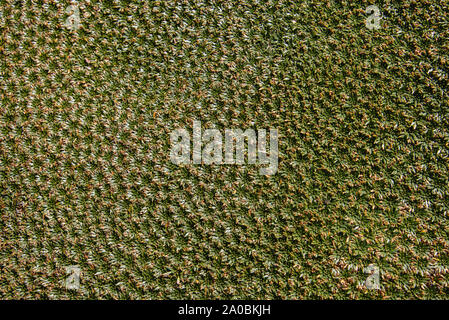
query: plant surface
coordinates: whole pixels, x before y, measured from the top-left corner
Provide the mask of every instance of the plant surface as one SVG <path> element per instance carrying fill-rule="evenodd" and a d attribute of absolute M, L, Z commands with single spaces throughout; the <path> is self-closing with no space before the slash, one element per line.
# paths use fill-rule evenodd
<path fill-rule="evenodd" d="M 1 1 L 0 34 L 0 293 L 1 299 L 369 299 L 447 299 L 449 295 L 449 159 L 449 77 L 449 4 L 445 1 L 377 1 L 383 16 L 380 30 L 370 30 L 365 26 L 367 1 L 93 1 L 79 2 L 80 27 L 74 30 L 66 27 L 68 1 Z M 175 165 L 170 162 L 170 132 L 180 127 L 191 128 L 194 120 L 202 121 L 203 128 L 277 128 L 279 132 L 279 167 L 275 176 L 258 175 L 258 165 Z M 80 291 L 64 289 L 65 266 L 78 265 L 82 273 Z M 366 289 L 364 268 L 373 263 L 379 267 L 381 290 Z"/>

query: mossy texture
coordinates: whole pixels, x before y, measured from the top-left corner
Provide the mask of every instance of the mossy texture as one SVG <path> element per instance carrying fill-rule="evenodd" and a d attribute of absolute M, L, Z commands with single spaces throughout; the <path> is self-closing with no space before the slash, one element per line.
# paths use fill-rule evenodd
<path fill-rule="evenodd" d="M 68 1 L 0 1 L 0 298 L 5 299 L 344 299 L 447 299 L 449 295 L 449 120 L 449 4 L 445 1 L 377 1 L 382 17 L 380 30 L 370 30 L 365 26 L 367 1 L 80 1 L 80 29 L 66 28 Z M 279 129 L 279 168 L 275 176 L 258 175 L 258 165 L 175 165 L 170 162 L 170 132 L 178 128 L 191 129 L 194 120 L 200 120 L 204 128 Z M 82 270 L 80 291 L 64 289 L 65 267 L 76 264 Z M 381 290 L 367 290 L 363 269 L 372 263 L 379 267 Z"/>

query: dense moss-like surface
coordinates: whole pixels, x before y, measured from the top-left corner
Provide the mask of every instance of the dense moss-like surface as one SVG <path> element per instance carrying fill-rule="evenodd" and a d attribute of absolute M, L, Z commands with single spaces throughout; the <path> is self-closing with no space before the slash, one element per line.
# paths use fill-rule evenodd
<path fill-rule="evenodd" d="M 448 157 L 449 5 L 443 1 L 378 1 L 382 17 L 380 30 L 367 30 L 365 9 L 371 2 L 360 1 L 80 1 L 80 29 L 70 30 L 65 26 L 67 1 L 1 1 L 0 38 L 0 298 L 143 299 L 219 298 L 246 299 L 354 298 L 379 299 L 448 298 L 449 248 Z M 277 128 L 279 132 L 279 169 L 274 176 L 259 176 L 258 165 L 175 165 L 170 162 L 170 131 L 182 127 L 191 130 L 193 121 L 200 120 L 204 128 Z M 64 289 L 65 266 L 78 265 L 82 271 L 80 291 Z M 381 290 L 367 290 L 363 269 L 371 263 L 379 266 Z"/>

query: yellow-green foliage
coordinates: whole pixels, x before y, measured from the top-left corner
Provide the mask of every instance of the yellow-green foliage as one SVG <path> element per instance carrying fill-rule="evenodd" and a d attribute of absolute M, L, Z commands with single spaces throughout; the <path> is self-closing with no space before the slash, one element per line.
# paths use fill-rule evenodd
<path fill-rule="evenodd" d="M 448 156 L 449 7 L 446 1 L 377 1 L 383 16 L 381 30 L 368 30 L 365 25 L 367 1 L 93 1 L 80 1 L 80 29 L 69 30 L 65 25 L 67 1 L 21 0 L 0 2 L 0 298 L 50 298 L 75 299 L 246 298 L 251 299 L 350 298 L 379 299 L 448 298 L 449 251 Z M 277 128 L 279 132 L 279 171 L 273 176 L 258 175 L 258 165 L 175 165 L 170 162 L 170 131 L 180 127 L 191 128 L 193 120 L 201 120 L 204 128 Z M 64 290 L 65 266 L 78 265 L 82 271 L 80 292 Z M 373 262 L 381 270 L 381 290 L 366 290 L 364 268 Z"/>

